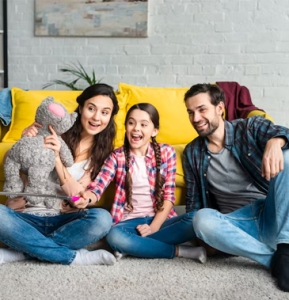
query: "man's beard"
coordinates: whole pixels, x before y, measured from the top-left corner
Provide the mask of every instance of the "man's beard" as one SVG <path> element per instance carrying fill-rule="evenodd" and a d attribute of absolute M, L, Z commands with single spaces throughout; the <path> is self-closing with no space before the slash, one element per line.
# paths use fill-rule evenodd
<path fill-rule="evenodd" d="M 219 126 L 219 124 L 216 120 L 215 122 L 213 121 L 213 122 L 209 123 L 211 122 L 206 123 L 208 124 L 208 128 L 205 130 L 201 130 L 199 131 L 195 126 L 195 129 L 199 135 L 199 136 L 204 137 L 206 137 L 210 135 L 216 131 Z"/>

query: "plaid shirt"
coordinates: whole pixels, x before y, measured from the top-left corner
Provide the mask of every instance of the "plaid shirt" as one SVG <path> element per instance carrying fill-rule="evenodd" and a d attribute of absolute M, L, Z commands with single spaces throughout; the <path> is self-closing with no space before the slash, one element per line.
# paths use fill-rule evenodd
<path fill-rule="evenodd" d="M 120 147 L 112 152 L 112 153 L 106 160 L 103 165 L 101 170 L 96 178 L 88 187 L 88 189 L 93 191 L 99 200 L 102 194 L 111 181 L 115 179 L 116 188 L 113 206 L 112 205 L 111 213 L 114 223 L 120 222 L 122 218 L 126 199 L 126 195 L 124 187 L 125 185 L 125 177 L 126 173 L 125 168 L 125 159 L 124 148 Z M 170 146 L 166 144 L 160 144 L 161 158 L 162 160 L 160 172 L 165 178 L 165 182 L 163 188 L 163 193 L 164 199 L 175 203 L 175 185 L 176 163 L 176 154 L 174 149 Z M 147 168 L 148 179 L 150 186 L 150 192 L 155 206 L 155 188 L 156 166 L 156 162 L 152 144 L 150 142 L 145 160 Z M 130 165 L 129 170 L 132 175 L 133 173 L 134 157 L 132 154 L 130 157 Z M 174 217 L 176 214 L 173 208 L 170 212 L 168 217 Z"/>
<path fill-rule="evenodd" d="M 284 127 L 275 125 L 270 121 L 259 116 L 246 119 L 239 119 L 229 122 L 225 120 L 225 134 L 224 147 L 229 150 L 244 168 L 251 177 L 254 183 L 259 190 L 267 194 L 269 183 L 265 178 L 261 176 L 261 167 L 264 149 L 268 140 L 275 137 L 281 137 L 286 140 L 286 144 L 282 149 L 288 149 L 289 133 L 289 129 Z M 210 161 L 210 154 L 207 147 L 209 141 L 205 138 L 198 137 L 186 146 L 184 151 L 183 162 L 184 172 L 187 186 L 186 199 L 186 210 L 189 211 L 197 210 L 206 207 L 215 207 L 214 200 L 210 196 L 208 182 L 206 176 Z"/>

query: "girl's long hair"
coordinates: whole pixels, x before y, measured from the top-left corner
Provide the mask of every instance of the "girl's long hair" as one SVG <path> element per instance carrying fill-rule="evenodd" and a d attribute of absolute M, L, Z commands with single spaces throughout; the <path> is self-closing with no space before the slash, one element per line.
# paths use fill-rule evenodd
<path fill-rule="evenodd" d="M 151 137 L 156 160 L 156 176 L 155 187 L 156 209 L 158 211 L 162 211 L 164 202 L 162 188 L 165 182 L 165 178 L 161 175 L 160 170 L 162 161 L 161 158 L 161 152 L 159 144 L 157 142 L 155 137 Z M 127 207 L 131 210 L 133 210 L 132 199 L 132 180 L 131 175 L 129 171 L 130 159 L 130 147 L 129 142 L 125 134 L 124 142 L 125 164 L 126 175 L 125 178 L 125 183 L 126 199 Z M 153 123 L 155 128 L 159 129 L 159 115 L 157 109 L 152 105 L 148 103 L 140 103 L 132 106 L 129 110 L 126 115 L 125 124 L 127 123 L 128 118 L 130 114 L 133 110 L 138 109 L 146 112 L 149 114 L 150 118 Z"/>
<path fill-rule="evenodd" d="M 79 112 L 79 107 L 83 108 L 86 101 L 91 98 L 99 95 L 108 96 L 112 100 L 113 104 L 113 108 L 110 120 L 106 128 L 94 136 L 94 140 L 89 152 L 90 162 L 89 167 L 92 171 L 91 176 L 92 181 L 96 177 L 99 172 L 101 167 L 108 156 L 114 149 L 114 140 L 116 133 L 116 126 L 114 121 L 114 117 L 117 113 L 119 109 L 118 102 L 112 87 L 106 84 L 102 83 L 98 83 L 90 86 L 83 91 L 77 98 L 78 108 L 74 111 L 78 112 L 78 116 L 72 128 L 65 133 L 62 137 L 67 144 L 69 148 L 70 148 L 75 160 L 76 153 L 76 149 L 81 139 L 81 133 L 83 129 L 81 122 L 81 115 Z"/>

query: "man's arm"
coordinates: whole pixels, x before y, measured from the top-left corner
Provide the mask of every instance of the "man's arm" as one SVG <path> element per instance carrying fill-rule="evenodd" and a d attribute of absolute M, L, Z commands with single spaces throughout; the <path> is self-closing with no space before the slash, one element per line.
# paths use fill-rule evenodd
<path fill-rule="evenodd" d="M 259 117 L 255 118 L 251 118 L 251 124 L 249 125 L 249 129 L 251 134 L 256 141 L 259 146 L 263 151 L 262 166 L 262 176 L 269 180 L 274 177 L 283 170 L 283 155 L 282 150 L 289 149 L 289 129 L 283 126 L 276 125 L 269 120 Z"/>
<path fill-rule="evenodd" d="M 201 187 L 199 187 L 197 182 L 196 180 L 197 172 L 196 167 L 194 170 L 194 168 L 191 157 L 189 157 L 190 153 L 189 146 L 187 146 L 184 151 L 183 156 L 183 163 L 184 175 L 186 183 L 186 210 L 187 212 L 195 210 L 199 210 L 202 206 L 200 192 L 201 194 Z"/>
<path fill-rule="evenodd" d="M 286 140 L 284 138 L 280 137 L 276 137 L 269 140 L 268 141 L 265 148 L 262 161 L 262 176 L 266 178 L 269 182 L 270 178 L 273 178 L 284 169 L 284 163 L 282 149 L 285 145 L 286 144 Z"/>

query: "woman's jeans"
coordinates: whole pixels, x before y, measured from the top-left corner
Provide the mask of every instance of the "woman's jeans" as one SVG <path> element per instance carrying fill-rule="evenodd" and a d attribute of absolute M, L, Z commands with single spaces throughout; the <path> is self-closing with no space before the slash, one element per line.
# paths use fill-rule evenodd
<path fill-rule="evenodd" d="M 270 180 L 269 190 L 266 198 L 258 200 L 235 211 L 227 214 L 223 214 L 215 210 L 207 208 L 199 210 L 195 215 L 193 223 L 197 237 L 198 237 L 211 246 L 217 249 L 230 254 L 247 257 L 264 265 L 270 268 L 270 263 L 273 255 L 276 249 L 276 244 L 283 243 L 289 244 L 289 150 L 283 151 L 284 159 L 284 170 L 274 178 Z"/>
<path fill-rule="evenodd" d="M 0 205 L 0 241 L 13 249 L 23 252 L 27 255 L 41 260 L 68 265 L 73 261 L 76 255 L 76 250 L 84 247 L 92 243 L 97 241 L 106 235 L 110 230 L 112 223 L 112 219 L 109 213 L 105 209 L 96 208 L 84 210 L 74 213 L 68 213 L 50 217 L 44 217 L 34 216 L 29 214 L 17 212 L 3 205 Z"/>
<path fill-rule="evenodd" d="M 171 258 L 175 257 L 176 245 L 186 242 L 195 238 L 192 221 L 193 217 L 193 213 L 187 213 L 182 215 L 170 218 L 166 220 L 158 231 L 145 237 L 140 236 L 136 228 L 139 225 L 147 224 L 150 225 L 154 218 L 152 217 L 137 218 L 121 222 L 113 226 L 106 238 L 107 242 L 113 250 L 121 253 L 143 258 Z"/>

